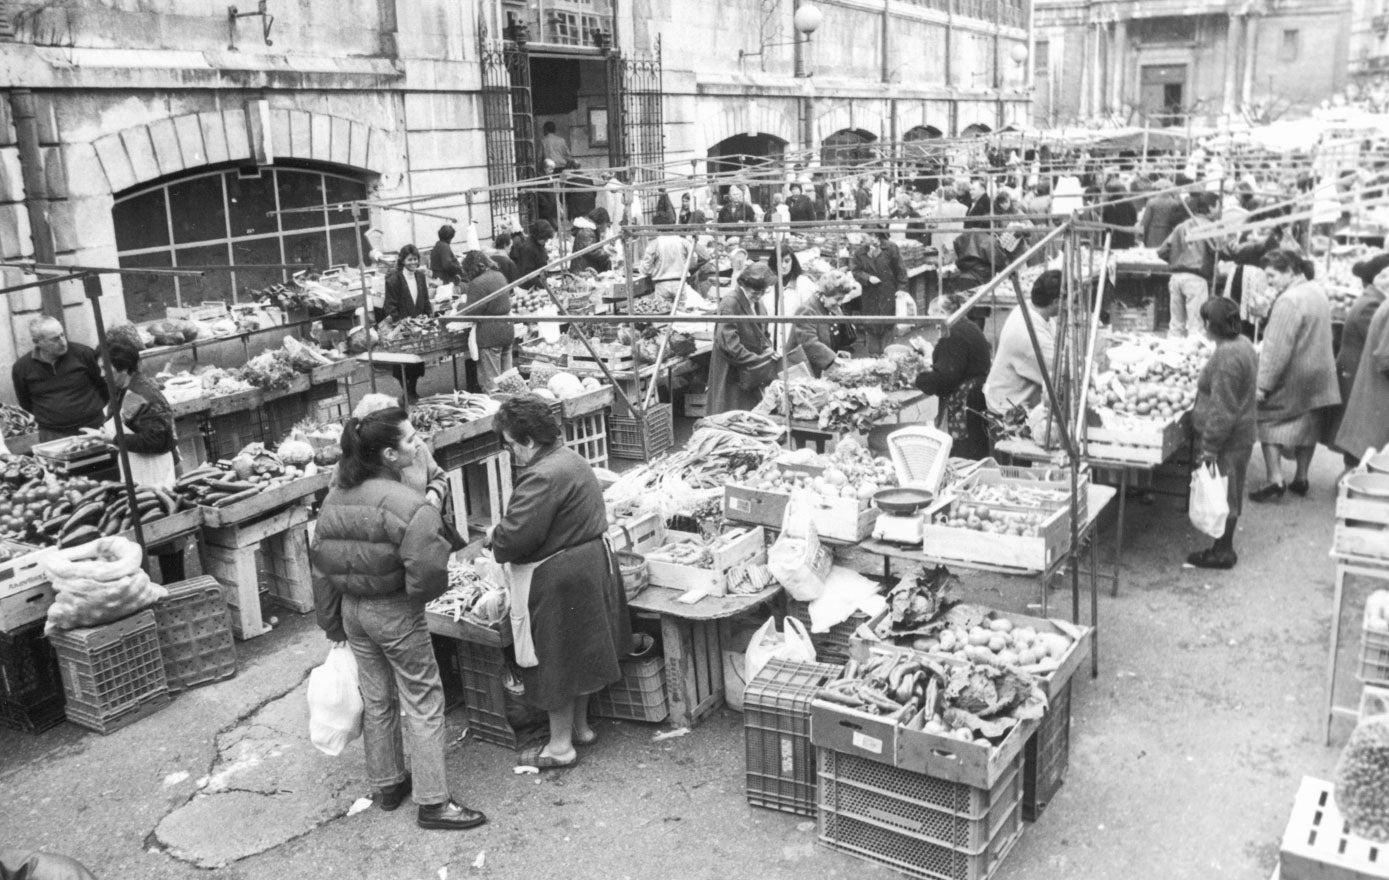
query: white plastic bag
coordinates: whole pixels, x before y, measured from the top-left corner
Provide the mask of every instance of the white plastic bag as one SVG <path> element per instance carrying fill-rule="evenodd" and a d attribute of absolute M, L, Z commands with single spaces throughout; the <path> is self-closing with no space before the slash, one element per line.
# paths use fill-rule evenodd
<path fill-rule="evenodd" d="M 325 662 L 310 673 L 307 695 L 310 712 L 310 735 L 313 745 L 328 756 L 340 755 L 346 745 L 362 734 L 363 702 L 360 695 L 357 663 L 349 645 L 331 647 Z"/>
<path fill-rule="evenodd" d="M 1197 529 L 1214 538 L 1220 538 L 1224 533 L 1226 521 L 1229 514 L 1228 496 L 1228 477 L 1219 473 L 1214 465 L 1209 463 L 1196 469 L 1192 474 L 1190 490 L 1189 519 Z"/>
<path fill-rule="evenodd" d="M 813 521 L 813 507 L 800 492 L 794 492 L 787 504 L 784 514 L 782 532 L 769 550 L 767 564 L 768 569 L 794 599 L 808 602 L 819 598 L 825 588 L 824 580 L 833 564 L 832 554 L 819 540 Z"/>
<path fill-rule="evenodd" d="M 769 661 L 776 659 L 803 662 L 816 662 L 816 652 L 809 636 L 800 620 L 788 616 L 785 620 L 786 627 L 784 634 L 777 631 L 775 617 L 770 617 L 752 636 L 746 652 L 744 666 L 746 682 L 752 682 Z"/>
<path fill-rule="evenodd" d="M 918 312 L 915 300 L 909 292 L 900 289 L 895 296 L 895 313 L 897 317 L 917 317 Z M 906 334 L 911 332 L 914 324 L 895 324 L 897 334 Z"/>

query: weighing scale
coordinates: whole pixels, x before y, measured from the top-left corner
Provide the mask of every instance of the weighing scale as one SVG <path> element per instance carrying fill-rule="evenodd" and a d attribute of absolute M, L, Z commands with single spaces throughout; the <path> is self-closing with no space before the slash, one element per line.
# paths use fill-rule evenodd
<path fill-rule="evenodd" d="M 906 426 L 888 435 L 886 442 L 900 486 L 883 489 L 874 494 L 872 503 L 882 511 L 875 524 L 872 537 L 878 540 L 921 547 L 923 540 L 923 526 L 934 502 L 947 464 L 952 438 L 946 433 L 927 426 Z"/>
<path fill-rule="evenodd" d="M 895 487 L 881 490 L 873 495 L 873 502 L 882 512 L 876 521 L 872 535 L 875 539 L 895 543 L 920 545 L 923 540 L 923 526 L 926 514 L 921 511 L 934 501 L 934 493 L 927 490 L 907 487 Z"/>

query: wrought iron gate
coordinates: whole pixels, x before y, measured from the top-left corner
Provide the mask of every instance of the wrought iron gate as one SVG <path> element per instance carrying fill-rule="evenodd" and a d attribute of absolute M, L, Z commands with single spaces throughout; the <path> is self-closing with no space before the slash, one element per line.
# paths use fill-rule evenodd
<path fill-rule="evenodd" d="M 664 137 L 661 45 L 658 37 L 652 52 L 625 57 L 613 52 L 608 58 L 608 85 L 609 107 L 618 108 L 618 113 L 609 113 L 610 162 L 616 166 L 626 165 L 635 166 L 633 183 L 658 181 L 664 177 Z M 649 221 L 658 194 L 648 190 L 643 197 L 643 211 Z"/>
<path fill-rule="evenodd" d="M 534 138 L 529 54 L 523 43 L 489 40 L 484 34 L 480 39 L 483 74 L 482 94 L 488 180 L 493 185 L 510 183 L 534 177 L 537 171 Z M 534 195 L 520 196 L 515 188 L 491 191 L 489 199 L 493 231 L 500 230 L 516 217 L 525 228 L 535 217 Z"/>

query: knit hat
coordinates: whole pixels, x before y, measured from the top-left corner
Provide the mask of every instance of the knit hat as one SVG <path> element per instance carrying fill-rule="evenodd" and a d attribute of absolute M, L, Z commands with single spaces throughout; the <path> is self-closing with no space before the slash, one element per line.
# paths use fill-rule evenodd
<path fill-rule="evenodd" d="M 1371 283 L 1381 271 L 1389 267 L 1389 252 L 1382 252 L 1365 260 L 1357 262 L 1352 266 L 1352 273 L 1365 284 Z"/>

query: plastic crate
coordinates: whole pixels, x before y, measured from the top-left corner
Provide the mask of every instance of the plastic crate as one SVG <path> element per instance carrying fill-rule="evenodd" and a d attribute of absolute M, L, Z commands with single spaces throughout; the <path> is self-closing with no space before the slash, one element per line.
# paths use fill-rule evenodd
<path fill-rule="evenodd" d="M 453 470 L 479 462 L 502 451 L 501 439 L 496 431 L 489 431 L 467 438 L 443 448 L 435 450 L 434 454 L 437 463 L 445 470 Z"/>
<path fill-rule="evenodd" d="M 167 586 L 169 595 L 153 607 L 168 687 L 172 693 L 232 677 L 237 673 L 237 662 L 229 608 L 224 598 L 222 589 L 215 578 L 206 575 Z"/>
<path fill-rule="evenodd" d="M 39 620 L 9 632 L 0 632 L 0 725 L 13 729 L 37 733 L 52 727 L 64 719 L 64 700 L 62 680 L 54 650 L 43 634 L 44 621 Z"/>
<path fill-rule="evenodd" d="M 628 658 L 621 661 L 622 679 L 596 694 L 591 701 L 591 713 L 599 717 L 648 722 L 660 722 L 669 715 L 665 695 L 665 674 L 663 657 L 652 656 L 639 659 Z"/>
<path fill-rule="evenodd" d="M 824 748 L 819 750 L 818 838 L 830 848 L 928 880 L 982 880 L 992 875 L 1022 831 L 1020 761 L 991 790 L 975 789 Z"/>
<path fill-rule="evenodd" d="M 1279 869 L 1284 880 L 1354 880 L 1389 877 L 1389 847 L 1363 838 L 1351 832 L 1334 801 L 1334 783 L 1304 776 L 1300 784 L 1281 843 Z"/>
<path fill-rule="evenodd" d="M 1359 678 L 1363 683 L 1389 685 L 1389 633 L 1362 627 L 1362 643 L 1361 648 Z"/>
<path fill-rule="evenodd" d="M 645 409 L 643 422 L 614 414 L 608 420 L 610 448 L 610 455 L 615 458 L 642 460 L 655 457 L 671 448 L 674 442 L 673 412 L 670 403 L 659 403 Z M 643 449 L 643 430 L 646 437 L 646 445 Z"/>
<path fill-rule="evenodd" d="M 745 688 L 743 702 L 746 760 L 746 790 L 748 802 L 752 805 L 810 817 L 816 816 L 816 752 L 809 739 L 810 702 L 819 690 L 842 674 L 842 667 L 830 664 L 771 660 Z"/>
<path fill-rule="evenodd" d="M 315 407 L 306 394 L 294 394 L 265 402 L 262 412 L 262 421 L 265 444 L 279 444 L 296 425 L 313 415 Z"/>
<path fill-rule="evenodd" d="M 76 723 L 102 733 L 108 733 L 141 718 L 168 703 L 168 691 L 154 611 L 147 610 L 115 622 L 97 627 L 56 632 L 49 637 L 58 657 L 67 704 L 67 717 Z"/>
<path fill-rule="evenodd" d="M 593 467 L 606 467 L 608 463 L 608 449 L 605 411 L 599 411 L 563 421 L 565 445 L 574 450 Z"/>
<path fill-rule="evenodd" d="M 445 711 L 452 711 L 464 704 L 462 678 L 456 649 L 457 639 L 431 633 L 431 640 L 444 691 L 445 703 Z"/>
<path fill-rule="evenodd" d="M 817 660 L 824 663 L 847 664 L 849 657 L 849 649 L 851 638 L 861 625 L 867 623 L 870 618 L 861 612 L 854 612 L 850 617 L 822 633 L 810 632 L 811 620 L 807 602 L 791 599 L 788 603 L 788 613 L 804 624 L 817 653 Z"/>
<path fill-rule="evenodd" d="M 470 731 L 480 740 L 515 749 L 519 743 L 518 737 L 507 718 L 503 678 L 506 670 L 505 656 L 502 648 L 458 640 L 455 644 L 459 672 L 461 677 L 465 712 Z"/>
<path fill-rule="evenodd" d="M 1024 749 L 1022 814 L 1025 821 L 1036 821 L 1064 782 L 1069 764 L 1069 744 L 1072 682 L 1068 681 L 1054 699 L 1040 725 L 1027 742 Z"/>

